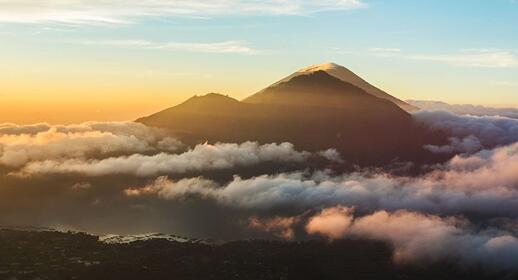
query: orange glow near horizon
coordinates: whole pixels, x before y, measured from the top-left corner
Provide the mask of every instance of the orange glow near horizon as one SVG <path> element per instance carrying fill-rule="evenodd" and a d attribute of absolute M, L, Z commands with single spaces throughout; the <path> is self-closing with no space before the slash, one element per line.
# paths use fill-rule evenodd
<path fill-rule="evenodd" d="M 107 68 L 87 66 L 83 60 L 80 64 L 84 67 L 75 67 L 62 61 L 57 61 L 52 67 L 46 68 L 48 64 L 32 66 L 26 62 L 17 63 L 11 59 L 7 59 L 8 64 L 0 65 L 0 69 L 4 74 L 0 79 L 0 123 L 8 122 L 22 124 L 46 122 L 52 124 L 66 124 L 90 121 L 130 121 L 176 105 L 195 95 L 201 95 L 212 92 L 228 95 L 239 100 L 251 95 L 297 70 L 305 65 L 276 67 L 266 71 L 260 67 L 247 66 L 225 69 L 213 66 L 206 69 L 189 64 L 190 69 L 174 71 L 144 70 L 146 66 L 137 64 Z M 443 78 L 432 76 L 427 80 L 397 72 L 390 76 L 384 75 L 385 70 L 375 67 L 351 65 L 350 69 L 369 82 L 392 95 L 403 100 L 409 99 L 434 100 L 457 104 L 472 104 L 499 107 L 514 107 L 518 106 L 513 98 L 513 87 L 498 87 L 491 85 L 474 87 L 467 83 L 451 80 L 446 83 L 438 82 Z M 499 92 L 499 97 L 486 94 L 488 92 Z M 432 87 L 426 83 L 433 83 Z"/>
<path fill-rule="evenodd" d="M 141 88 L 134 88 L 131 92 L 125 91 L 124 94 L 111 92 L 89 94 L 86 89 L 82 91 L 75 91 L 73 96 L 62 94 L 53 94 L 40 92 L 33 95 L 24 95 L 20 94 L 14 96 L 0 95 L 0 101 L 2 105 L 0 112 L 0 123 L 32 124 L 33 123 L 66 124 L 78 123 L 90 121 L 130 121 L 144 116 L 149 115 L 181 103 L 190 97 L 196 95 L 201 95 L 211 92 L 228 93 L 224 91 L 183 91 L 179 94 L 172 91 L 162 90 L 169 93 L 163 93 L 159 90 L 152 91 Z M 497 107 L 512 107 L 517 105 L 502 103 L 488 103 L 482 102 L 482 105 Z M 245 94 L 228 94 L 229 96 L 240 100 L 248 95 Z M 146 94 L 138 94 L 138 92 L 146 92 Z"/>

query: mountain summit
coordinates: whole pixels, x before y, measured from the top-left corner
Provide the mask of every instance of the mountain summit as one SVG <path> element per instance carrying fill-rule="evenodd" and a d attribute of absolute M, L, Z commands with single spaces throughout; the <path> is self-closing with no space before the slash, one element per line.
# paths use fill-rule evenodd
<path fill-rule="evenodd" d="M 254 103 L 260 103 L 272 98 L 268 96 L 268 92 L 271 92 L 271 88 L 274 88 L 281 84 L 291 80 L 297 77 L 311 75 L 318 72 L 324 72 L 338 79 L 354 86 L 373 96 L 388 100 L 397 105 L 404 110 L 408 112 L 412 112 L 418 110 L 418 108 L 399 99 L 372 85 L 345 67 L 334 63 L 322 63 L 324 64 L 313 65 L 303 68 L 273 84 L 267 88 L 243 100 L 243 102 Z"/>
<path fill-rule="evenodd" d="M 302 72 L 298 72 L 241 101 L 224 95 L 211 93 L 203 96 L 195 96 L 180 104 L 149 116 L 136 120 L 147 125 L 169 129 L 180 140 L 190 145 L 206 142 L 233 142 L 256 141 L 260 143 L 291 142 L 299 149 L 315 151 L 331 148 L 336 148 L 349 163 L 371 165 L 380 165 L 388 163 L 395 159 L 417 161 L 427 157 L 426 151 L 422 148 L 425 143 L 433 143 L 434 136 L 413 121 L 411 115 L 388 98 L 380 98 L 360 87 L 337 77 L 338 74 L 345 74 L 344 70 L 332 63 L 308 68 Z"/>

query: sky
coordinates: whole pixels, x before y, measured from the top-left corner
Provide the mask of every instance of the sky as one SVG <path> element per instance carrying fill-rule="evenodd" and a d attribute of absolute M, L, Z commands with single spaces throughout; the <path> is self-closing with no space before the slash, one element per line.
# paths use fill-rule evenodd
<path fill-rule="evenodd" d="M 67 124 L 93 120 L 104 121 L 131 120 L 177 104 L 193 95 L 217 92 L 241 99 L 308 65 L 331 62 L 343 65 L 373 84 L 401 99 L 439 100 L 451 103 L 466 103 L 499 107 L 518 107 L 518 0 L 331 0 L 314 1 L 296 0 L 247 1 L 243 0 L 198 1 L 76 0 L 0 0 L 0 122 L 27 123 L 43 122 Z"/>

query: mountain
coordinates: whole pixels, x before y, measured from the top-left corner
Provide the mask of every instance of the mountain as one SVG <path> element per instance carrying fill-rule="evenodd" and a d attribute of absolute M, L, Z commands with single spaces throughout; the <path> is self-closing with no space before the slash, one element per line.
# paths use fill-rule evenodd
<path fill-rule="evenodd" d="M 99 236 L 99 241 L 108 244 L 129 244 L 135 242 L 142 242 L 156 240 L 163 240 L 172 242 L 185 243 L 190 243 L 195 244 L 193 243 L 204 244 L 210 244 L 210 240 L 193 239 L 179 236 L 171 234 L 153 233 L 148 234 L 128 235 L 120 235 L 110 234 L 102 236 Z"/>
<path fill-rule="evenodd" d="M 67 279 L 87 280 L 96 279 L 175 279 L 179 280 L 202 279 L 220 280 L 235 279 L 261 280 L 268 279 L 348 279 L 352 278 L 357 279 L 417 279 L 421 280 L 438 279 L 448 280 L 516 279 L 516 273 L 512 271 L 483 270 L 477 266 L 467 266 L 454 260 L 439 262 L 430 265 L 398 264 L 392 260 L 392 250 L 387 243 L 357 239 L 346 239 L 330 242 L 323 240 L 312 240 L 291 242 L 270 240 L 246 240 L 221 243 L 179 242 L 174 239 L 139 239 L 132 242 L 102 242 L 98 236 L 83 233 L 50 231 L 44 232 L 0 230 L 0 257 L 1 261 L 0 279 L 51 279 L 56 280 Z"/>
<path fill-rule="evenodd" d="M 391 101 L 407 112 L 413 112 L 418 110 L 419 108 L 413 105 L 407 103 L 399 99 L 372 85 L 348 69 L 340 65 L 333 63 L 323 63 L 325 64 L 314 65 L 301 69 L 275 83 L 269 87 L 243 100 L 243 102 L 252 103 L 261 103 L 268 99 L 268 92 L 271 92 L 271 88 L 290 80 L 296 77 L 309 75 L 313 73 L 322 71 L 336 78 L 354 86 L 373 96 Z"/>
<path fill-rule="evenodd" d="M 284 142 L 291 142 L 299 149 L 314 151 L 331 148 L 336 148 L 349 163 L 364 165 L 379 165 L 388 163 L 395 159 L 416 161 L 427 157 L 422 146 L 426 143 L 434 143 L 434 139 L 439 139 L 414 122 L 411 115 L 389 100 L 373 96 L 361 88 L 337 78 L 320 69 L 304 75 L 298 75 L 269 87 L 260 93 L 260 99 L 255 95 L 241 102 L 228 96 L 212 93 L 202 96 L 195 96 L 180 104 L 149 116 L 136 120 L 147 125 L 169 129 L 182 141 L 190 145 L 206 142 L 233 142 L 256 141 L 261 143 Z"/>

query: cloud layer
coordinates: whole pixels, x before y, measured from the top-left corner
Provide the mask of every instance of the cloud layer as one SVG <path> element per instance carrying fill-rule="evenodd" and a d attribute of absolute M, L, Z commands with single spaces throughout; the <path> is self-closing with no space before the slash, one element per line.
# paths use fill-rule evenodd
<path fill-rule="evenodd" d="M 487 116 L 498 116 L 511 118 L 518 119 L 518 108 L 497 108 L 467 104 L 449 104 L 444 102 L 436 101 L 414 100 L 407 100 L 407 102 L 424 110 L 439 110 L 446 111 L 457 114 L 462 115 Z"/>
<path fill-rule="evenodd" d="M 129 190 L 134 196 L 140 194 L 156 194 L 163 199 L 174 200 L 181 200 L 193 195 L 197 195 L 205 199 L 212 199 L 225 206 L 256 210 L 277 209 L 297 209 L 301 211 L 323 207 L 342 205 L 364 211 L 405 209 L 429 213 L 454 215 L 470 213 L 488 217 L 507 217 L 518 218 L 518 144 L 512 145 L 466 157 L 457 156 L 445 165 L 424 175 L 417 177 L 401 177 L 383 173 L 363 172 L 332 176 L 324 172 L 306 174 L 298 172 L 273 175 L 266 175 L 245 179 L 236 176 L 231 182 L 222 185 L 200 178 L 192 178 L 173 181 L 163 177 L 142 188 Z"/>
<path fill-rule="evenodd" d="M 192 171 L 219 170 L 250 166 L 266 162 L 302 162 L 309 157 L 310 153 L 296 151 L 291 143 L 271 144 L 260 145 L 256 142 L 247 142 L 240 144 L 229 143 L 201 144 L 181 154 L 174 154 L 162 153 L 151 155 L 134 154 L 129 156 L 113 157 L 100 160 L 68 159 L 60 161 L 56 160 L 35 161 L 28 164 L 21 170 L 20 175 L 28 175 L 63 173 L 74 173 L 92 176 L 98 176 L 118 174 L 126 174 L 138 176 L 149 176 L 161 174 L 180 174 Z"/>
<path fill-rule="evenodd" d="M 449 217 L 445 218 L 406 211 L 400 211 L 392 213 L 385 211 L 379 211 L 372 214 L 353 218 L 353 210 L 349 208 L 337 207 L 325 209 L 309 219 L 305 229 L 311 234 L 320 234 L 332 239 L 349 237 L 370 239 L 389 242 L 394 248 L 394 259 L 398 262 L 433 262 L 446 259 L 454 261 L 460 261 L 466 264 L 480 264 L 487 267 L 495 267 L 507 269 L 514 269 L 518 264 L 518 239 L 510 233 L 496 230 L 477 231 L 470 229 L 470 225 L 461 219 Z"/>
<path fill-rule="evenodd" d="M 183 144 L 167 135 L 165 131 L 149 128 L 141 124 L 129 122 L 120 122 L 104 123 L 90 122 L 85 124 L 65 126 L 42 124 L 20 126 L 12 124 L 0 124 L 0 164 L 12 167 L 19 167 L 31 162 L 43 160 L 52 160 L 72 158 L 80 159 L 91 158 L 104 155 L 141 153 L 157 151 L 167 151 L 172 152 L 183 148 Z"/>
<path fill-rule="evenodd" d="M 333 149 L 311 153 L 298 150 L 290 143 L 259 144 L 255 142 L 202 144 L 187 148 L 167 132 L 132 123 L 89 123 L 65 126 L 0 124 L 0 224 L 8 223 L 36 224 L 66 229 L 84 230 L 99 233 L 130 233 L 163 232 L 196 237 L 221 239 L 278 238 L 293 240 L 322 237 L 331 240 L 342 238 L 364 238 L 390 243 L 394 249 L 394 260 L 401 263 L 416 262 L 428 263 L 448 261 L 499 269 L 515 269 L 518 258 L 518 144 L 516 119 L 490 116 L 479 117 L 441 112 L 422 111 L 413 115 L 424 126 L 443 131 L 451 137 L 450 145 L 425 147 L 436 152 L 452 154 L 449 160 L 431 165 L 416 165 L 417 173 L 390 173 L 390 168 L 350 169 L 346 159 Z"/>
<path fill-rule="evenodd" d="M 495 116 L 482 116 L 460 115 L 445 111 L 420 111 L 413 114 L 414 119 L 432 129 L 443 130 L 450 136 L 450 144 L 443 146 L 436 146 L 428 145 L 424 147 L 433 152 L 442 153 L 464 152 L 473 153 L 481 150 L 509 144 L 518 141 L 518 119 Z"/>

